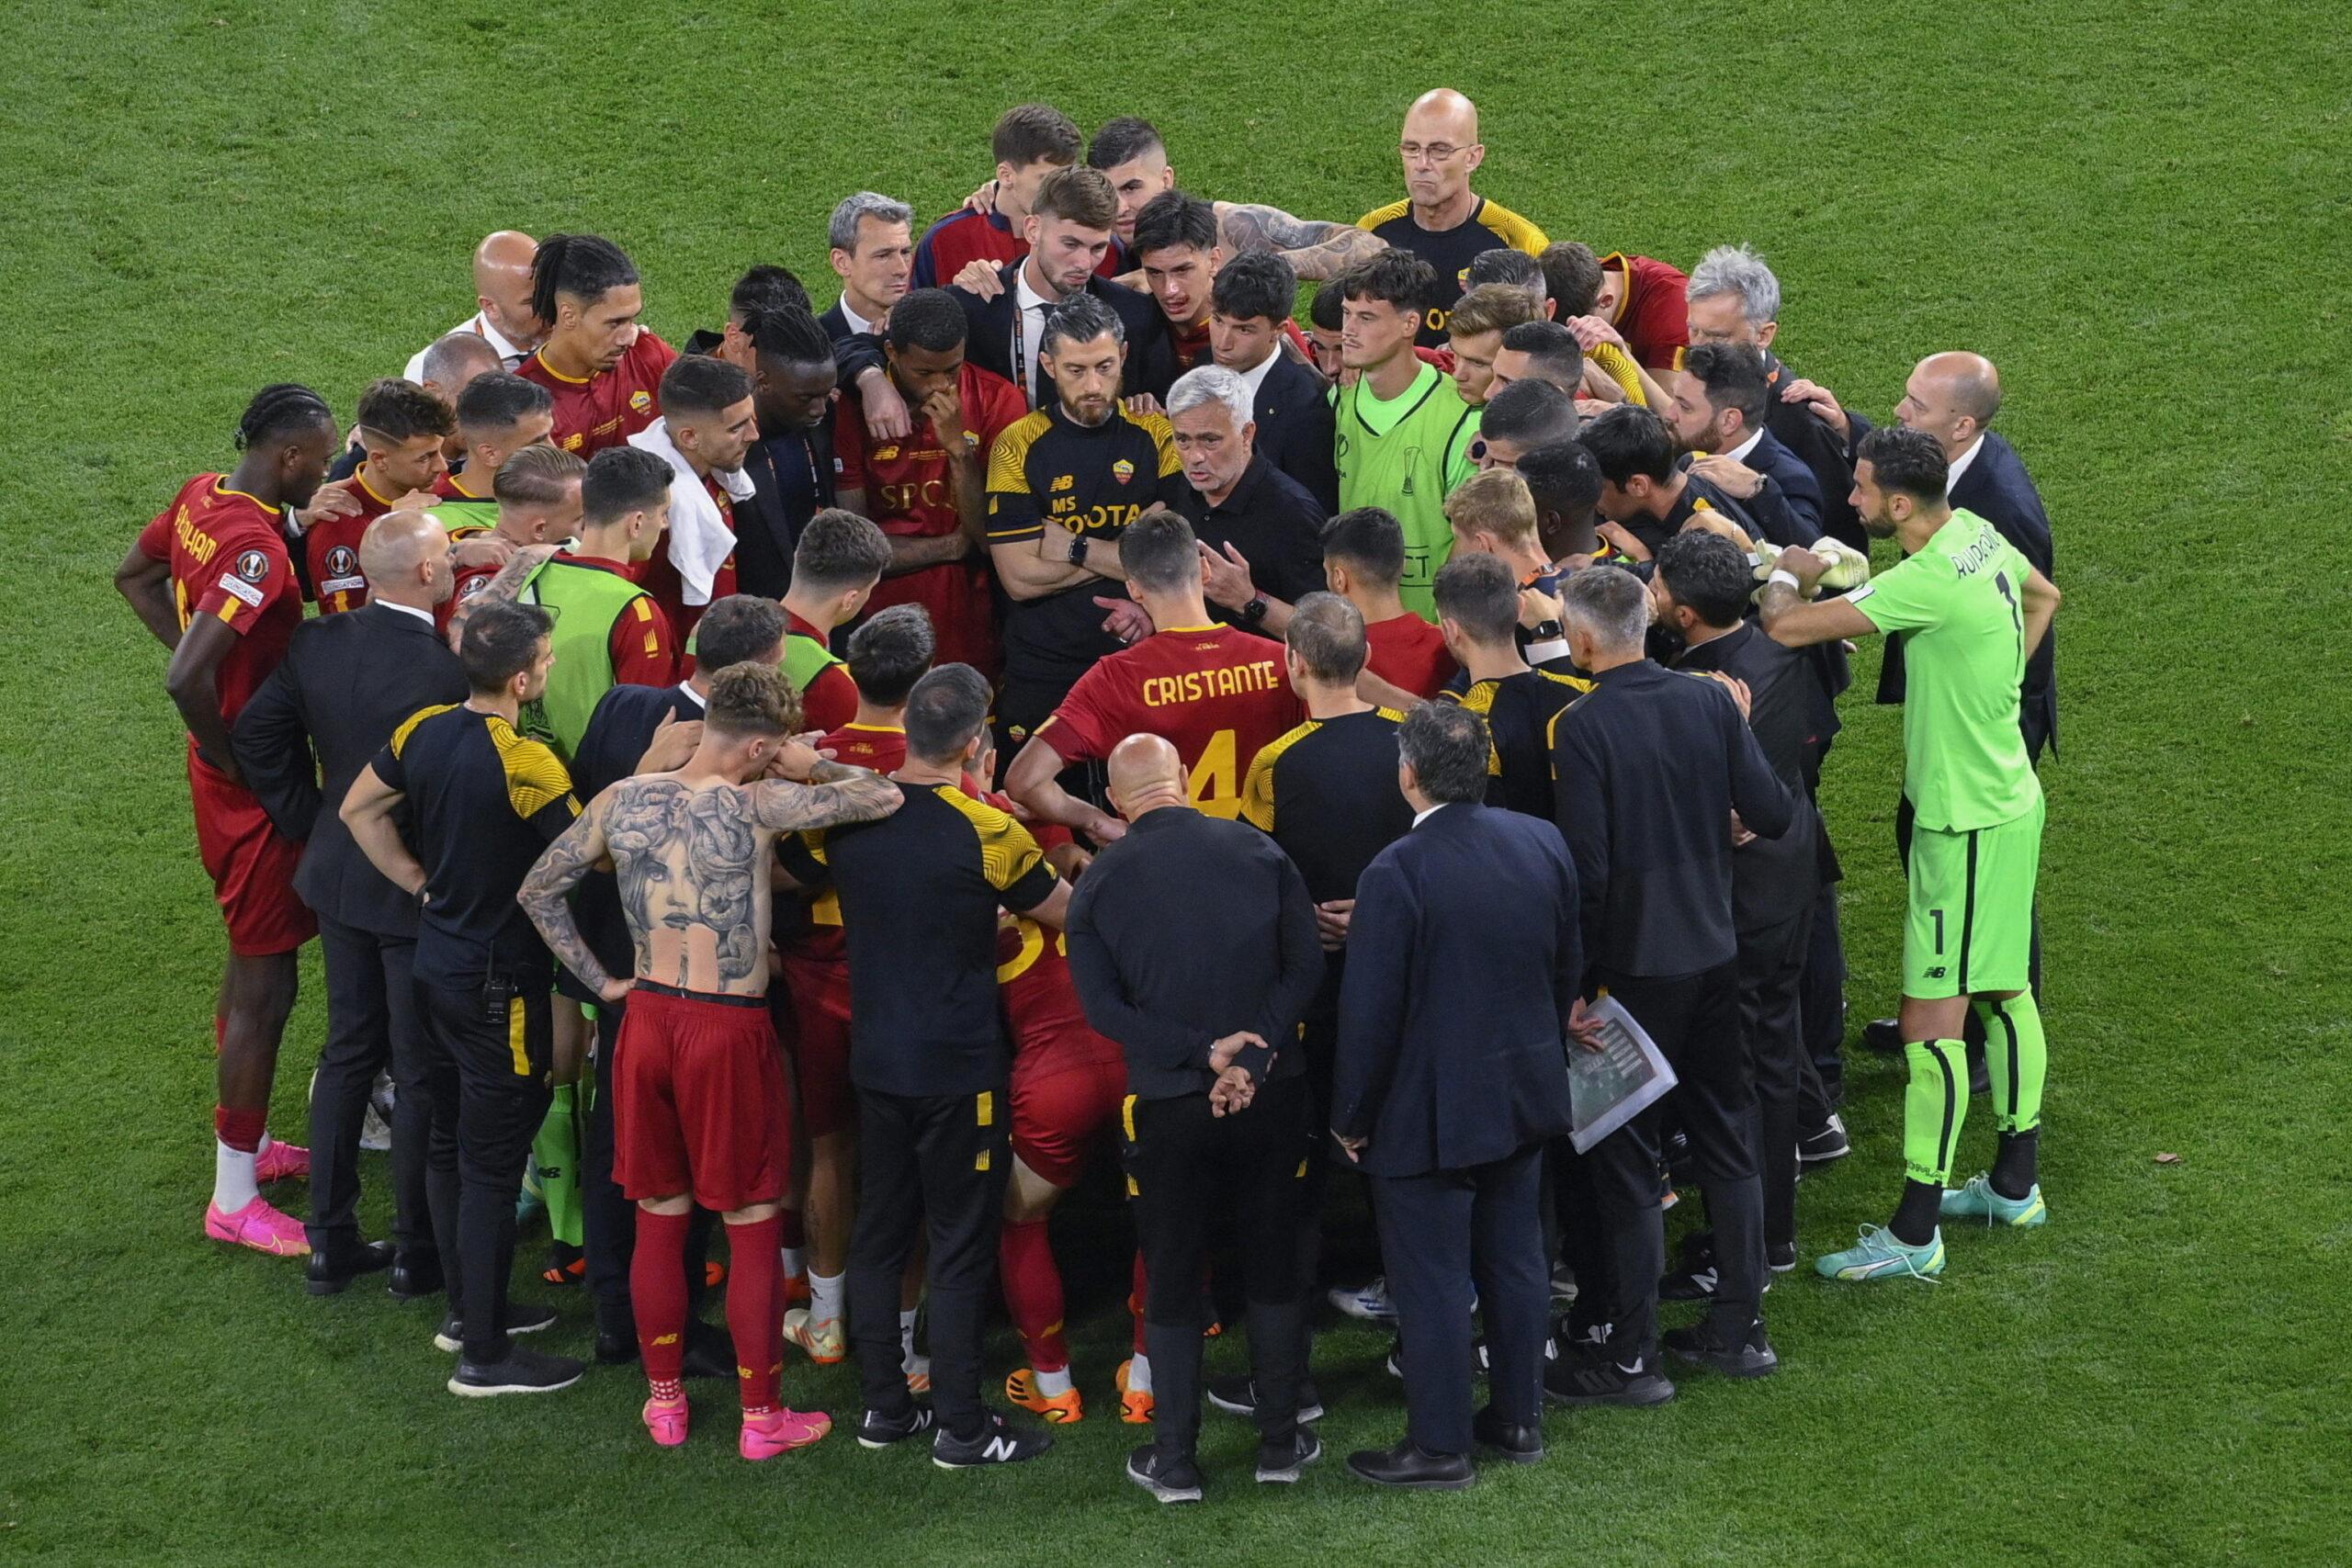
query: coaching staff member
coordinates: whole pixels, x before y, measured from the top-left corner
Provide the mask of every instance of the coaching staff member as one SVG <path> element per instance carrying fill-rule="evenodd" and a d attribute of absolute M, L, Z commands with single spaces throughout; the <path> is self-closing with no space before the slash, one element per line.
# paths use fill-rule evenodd
<path fill-rule="evenodd" d="M 1719 1281 L 1706 1322 L 1667 1337 L 1676 1355 L 1740 1376 L 1763 1376 L 1777 1365 L 1758 1311 L 1767 1273 L 1761 1192 L 1754 1153 L 1755 1090 L 1743 1043 L 1733 888 L 1733 813 L 1758 838 L 1778 839 L 1792 823 L 1792 800 L 1745 723 L 1738 700 L 1712 678 L 1668 671 L 1644 657 L 1651 607 L 1642 580 L 1620 567 L 1594 566 L 1571 576 L 1563 591 L 1563 617 L 1575 664 L 1591 672 L 1597 686 L 1563 711 L 1552 726 L 1556 819 L 1577 865 L 1589 987 L 1604 987 L 1641 1023 L 1678 1074 L 1674 1103 L 1687 1134 L 1715 1234 Z M 1583 1285 L 1570 1325 L 1583 1328 L 1545 1375 L 1554 1393 L 1571 1403 L 1657 1404 L 1673 1392 L 1656 1370 L 1657 1289 L 1665 1258 L 1653 1116 L 1644 1115 L 1584 1153 L 1560 1161 L 1563 1196 L 1579 1223 L 1568 1227 L 1571 1260 Z"/>
<path fill-rule="evenodd" d="M 582 1363 L 515 1346 L 509 1335 L 548 1326 L 552 1312 L 507 1303 L 520 1182 L 531 1145 L 550 1104 L 552 957 L 515 899 L 525 875 L 580 812 L 567 771 L 549 748 L 516 732 L 520 706 L 543 695 L 552 660 L 551 616 L 541 607 L 498 602 L 473 610 L 458 649 L 469 693 L 462 705 L 425 707 L 402 723 L 355 783 L 341 809 L 344 822 L 377 870 L 418 900 L 421 911 L 413 965 L 433 1107 L 427 1182 L 438 1251 L 447 1263 L 449 1314 L 435 1343 L 460 1355 L 449 1391 L 473 1396 L 554 1391 L 579 1381 Z"/>
<path fill-rule="evenodd" d="M 1544 1455 L 1540 1421 L 1548 1287 L 1540 1206 L 1543 1147 L 1573 1128 L 1562 1031 L 1584 975 L 1577 871 L 1550 823 L 1485 805 L 1490 742 L 1483 720 L 1461 706 L 1430 703 L 1408 715 L 1398 730 L 1397 785 L 1416 813 L 1414 829 L 1374 858 L 1360 880 L 1349 938 L 1331 1117 L 1332 1134 L 1369 1171 L 1391 1298 L 1397 1308 L 1408 1416 L 1407 1438 L 1392 1450 L 1356 1452 L 1347 1468 L 1368 1482 L 1413 1489 L 1460 1490 L 1474 1480 L 1468 1451 L 1474 1440 L 1517 1463 Z M 1489 1348 L 1489 1404 L 1471 1413 L 1473 1282 Z"/>
<path fill-rule="evenodd" d="M 430 1106 L 411 973 L 417 931 L 417 901 L 372 867 L 329 802 L 338 803 L 402 722 L 421 708 L 463 702 L 469 689 L 458 660 L 435 633 L 435 610 L 452 592 L 448 541 L 442 525 L 422 512 L 398 510 L 371 522 L 358 545 L 359 567 L 370 585 L 368 604 L 354 613 L 315 618 L 297 627 L 284 660 L 239 715 L 232 738 L 238 766 L 279 831 L 305 846 L 293 880 L 296 891 L 319 918 L 330 1025 L 311 1096 L 311 1206 L 308 1288 L 313 1295 L 339 1292 L 357 1275 L 390 1267 L 392 1294 L 404 1299 L 439 1290 L 442 1274 L 426 1209 L 425 1158 Z M 357 1225 L 358 1137 L 374 1079 L 389 1064 L 397 1089 L 391 1126 L 392 1242 L 363 1243 Z"/>
<path fill-rule="evenodd" d="M 1070 968 L 1089 1024 L 1124 1048 L 1130 1092 L 1125 1110 L 1128 1167 L 1149 1292 L 1143 1316 L 1155 1390 L 1154 1441 L 1130 1454 L 1127 1476 L 1165 1503 L 1199 1500 L 1203 1484 L 1195 1456 L 1201 1398 L 1204 1269 L 1216 1211 L 1230 1203 L 1247 1282 L 1260 1482 L 1292 1483 L 1321 1453 L 1318 1440 L 1295 1422 L 1301 1352 L 1298 1208 L 1310 1135 L 1299 1024 L 1323 972 L 1314 908 L 1301 874 L 1281 849 L 1253 826 L 1207 817 L 1189 803 L 1185 773 L 1174 746 L 1156 735 L 1129 735 L 1109 757 L 1109 795 L 1131 829 L 1099 853 L 1073 894 L 1068 934 Z"/>

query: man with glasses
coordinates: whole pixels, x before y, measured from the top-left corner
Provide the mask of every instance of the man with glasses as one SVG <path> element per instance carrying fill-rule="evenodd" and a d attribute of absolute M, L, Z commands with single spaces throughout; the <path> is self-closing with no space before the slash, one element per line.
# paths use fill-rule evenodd
<path fill-rule="evenodd" d="M 1418 342 L 1433 349 L 1446 344 L 1451 309 L 1463 291 L 1464 273 L 1480 254 L 1499 244 L 1532 255 L 1544 250 L 1548 239 L 1532 222 L 1471 191 L 1470 179 L 1485 160 L 1476 106 L 1458 91 L 1441 87 L 1420 96 L 1408 110 L 1399 146 L 1408 197 L 1363 215 L 1357 227 L 1427 260 L 1438 275 L 1438 289 L 1425 306 Z"/>

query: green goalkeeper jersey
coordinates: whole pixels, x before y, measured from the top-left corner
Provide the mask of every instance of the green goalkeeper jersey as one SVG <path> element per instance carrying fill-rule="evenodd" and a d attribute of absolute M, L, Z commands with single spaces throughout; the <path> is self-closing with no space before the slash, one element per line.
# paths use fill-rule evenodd
<path fill-rule="evenodd" d="M 2032 808 L 2041 793 L 2018 727 L 2020 684 L 2025 665 L 2024 592 L 2031 567 L 1988 521 L 1961 508 L 1917 553 L 1846 595 L 1882 633 L 1905 632 L 1905 790 L 1921 827 L 1949 831 L 1977 829 L 2012 821 Z"/>

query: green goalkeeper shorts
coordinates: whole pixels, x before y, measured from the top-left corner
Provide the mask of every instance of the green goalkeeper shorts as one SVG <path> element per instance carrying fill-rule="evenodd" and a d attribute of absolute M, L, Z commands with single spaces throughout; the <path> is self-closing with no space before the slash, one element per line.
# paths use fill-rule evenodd
<path fill-rule="evenodd" d="M 2007 823 L 1960 832 L 1915 826 L 1910 840 L 1903 995 L 1923 1000 L 2024 989 L 2029 982 L 2032 905 L 2045 807 L 2039 797 L 2029 811 Z"/>

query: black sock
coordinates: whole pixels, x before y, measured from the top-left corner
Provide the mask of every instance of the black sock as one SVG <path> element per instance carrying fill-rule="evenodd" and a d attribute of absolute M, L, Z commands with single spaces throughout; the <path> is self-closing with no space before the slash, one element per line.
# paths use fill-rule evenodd
<path fill-rule="evenodd" d="M 1906 1179 L 1901 1200 L 1888 1228 L 1900 1242 L 1914 1247 L 1924 1245 L 1932 1238 L 1939 1225 L 1942 1191 L 1940 1185 Z"/>
<path fill-rule="evenodd" d="M 2019 1133 L 1998 1134 L 1996 1156 L 1990 1173 L 1989 1183 L 1994 1191 L 2004 1199 L 2014 1201 L 2022 1200 L 2030 1192 L 2037 1179 L 2038 1128 Z"/>

